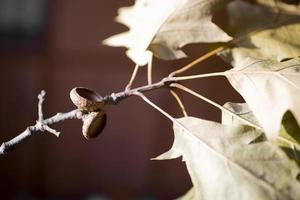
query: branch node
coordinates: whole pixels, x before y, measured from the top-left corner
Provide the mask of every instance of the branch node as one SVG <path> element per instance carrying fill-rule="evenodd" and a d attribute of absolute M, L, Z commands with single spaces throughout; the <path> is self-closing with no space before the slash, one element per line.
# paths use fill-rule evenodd
<path fill-rule="evenodd" d="M 36 125 L 35 125 L 38 131 L 39 130 L 42 132 L 44 132 L 43 124 L 44 125 L 42 121 L 37 120 L 36 123 Z M 28 127 L 26 130 L 29 131 L 30 131 Z"/>
<path fill-rule="evenodd" d="M 109 104 L 114 105 L 118 104 L 121 99 L 122 98 L 115 93 L 110 94 L 112 95 L 108 95 L 103 98 L 106 104 Z M 126 92 L 125 90 L 125 94 L 127 91 L 127 93 L 131 91 L 132 90 L 127 90 Z"/>
<path fill-rule="evenodd" d="M 60 134 L 61 133 L 51 128 L 42 121 L 36 121 L 36 125 L 35 125 L 37 130 L 41 131 L 42 132 L 48 131 L 49 132 L 53 134 L 57 137 L 59 137 Z"/>

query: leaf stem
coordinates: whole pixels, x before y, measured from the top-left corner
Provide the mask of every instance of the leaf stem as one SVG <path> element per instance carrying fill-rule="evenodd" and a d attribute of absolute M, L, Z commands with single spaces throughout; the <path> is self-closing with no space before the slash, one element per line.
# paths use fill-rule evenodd
<path fill-rule="evenodd" d="M 170 92 L 174 98 L 175 98 L 181 109 L 184 116 L 185 117 L 189 116 L 188 115 L 182 101 L 181 100 L 177 93 L 172 89 L 171 88 Z"/>
<path fill-rule="evenodd" d="M 152 52 L 148 62 L 147 71 L 147 77 L 148 85 L 151 85 L 152 83 L 152 67 L 153 57 Z"/>
<path fill-rule="evenodd" d="M 162 109 L 155 104 L 150 100 L 143 94 L 139 92 L 135 92 L 134 95 L 141 97 L 145 102 L 157 110 L 173 122 L 176 123 L 176 122 L 178 123 L 172 116 Z"/>
<path fill-rule="evenodd" d="M 205 60 L 213 56 L 227 48 L 227 47 L 231 45 L 232 44 L 226 44 L 228 45 L 221 46 L 201 56 L 195 60 L 183 67 L 178 70 L 177 70 L 173 72 L 168 76 L 173 77 L 186 71 L 192 68 L 196 65 Z"/>
<path fill-rule="evenodd" d="M 246 119 L 241 117 L 228 109 L 207 98 L 192 90 L 182 85 L 175 83 L 173 83 L 169 86 L 174 87 L 180 89 L 197 97 L 214 106 L 218 108 L 222 111 L 241 120 L 242 122 L 246 123 L 246 124 L 256 128 L 260 130 L 262 130 L 262 128 L 251 122 Z"/>
<path fill-rule="evenodd" d="M 189 80 L 201 78 L 212 77 L 221 76 L 225 76 L 226 72 L 218 72 L 214 73 L 209 73 L 196 75 L 186 76 L 176 77 L 172 77 L 172 80 L 175 81 Z"/>
<path fill-rule="evenodd" d="M 136 64 L 130 79 L 128 83 L 125 88 L 125 90 L 130 90 L 130 89 L 132 86 L 134 80 L 135 80 L 139 67 L 140 66 Z"/>
<path fill-rule="evenodd" d="M 193 79 L 211 77 L 220 76 L 224 76 L 226 72 L 217 72 L 215 73 L 210 73 L 197 75 L 178 77 L 167 77 L 158 82 L 132 89 L 128 88 L 127 90 L 109 95 L 105 96 L 103 99 L 105 103 L 106 104 L 110 104 L 114 105 L 119 103 L 121 100 L 130 96 L 137 92 L 141 92 L 141 93 L 165 87 L 169 87 L 170 83 L 175 83 L 184 80 L 189 80 Z"/>

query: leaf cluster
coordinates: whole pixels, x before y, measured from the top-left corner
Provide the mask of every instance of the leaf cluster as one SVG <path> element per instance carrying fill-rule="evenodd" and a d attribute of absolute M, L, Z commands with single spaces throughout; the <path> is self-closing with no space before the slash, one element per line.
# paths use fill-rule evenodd
<path fill-rule="evenodd" d="M 175 119 L 168 116 L 173 121 L 175 138 L 172 149 L 154 159 L 160 160 L 177 158 L 181 156 L 185 162 L 193 183 L 193 188 L 178 199 L 217 200 L 229 199 L 234 200 L 247 200 L 300 199 L 299 165 L 300 151 L 300 25 L 300 1 L 260 0 L 253 1 L 239 0 L 136 0 L 134 5 L 130 7 L 120 8 L 117 21 L 128 26 L 130 31 L 107 38 L 104 43 L 111 46 L 127 46 L 127 54 L 137 65 L 142 66 L 149 63 L 153 56 L 163 59 L 172 60 L 187 57 L 181 48 L 189 43 L 223 43 L 223 47 L 219 54 L 224 60 L 232 65 L 231 69 L 220 73 L 226 77 L 236 91 L 244 98 L 245 102 L 241 103 L 228 103 L 221 107 L 222 113 L 222 123 L 214 122 L 188 116 L 179 119 Z M 226 33 L 212 21 L 214 14 L 221 9 L 227 9 L 229 29 Z M 204 77 L 209 75 L 200 75 L 195 77 Z M 197 97 L 204 99 L 201 95 Z"/>

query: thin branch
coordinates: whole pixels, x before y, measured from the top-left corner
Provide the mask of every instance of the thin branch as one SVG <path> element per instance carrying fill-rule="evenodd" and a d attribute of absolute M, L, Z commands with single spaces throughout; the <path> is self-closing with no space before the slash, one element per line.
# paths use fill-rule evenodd
<path fill-rule="evenodd" d="M 237 118 L 243 122 L 247 124 L 260 130 L 262 130 L 263 129 L 259 126 L 240 116 L 226 108 L 207 98 L 188 88 L 182 85 L 175 83 L 174 83 L 169 86 L 174 87 L 180 89 L 197 97 L 218 108 L 222 111 L 228 114 Z"/>
<path fill-rule="evenodd" d="M 38 96 L 39 101 L 38 104 L 38 119 L 35 124 L 26 128 L 26 130 L 21 133 L 14 138 L 8 141 L 3 143 L 0 147 L 0 155 L 5 154 L 9 152 L 14 149 L 16 145 L 22 143 L 33 136 L 41 132 L 47 131 L 53 134 L 58 137 L 61 133 L 49 127 L 51 125 L 57 123 L 62 122 L 68 119 L 81 119 L 84 113 L 78 109 L 73 110 L 69 112 L 63 113 L 58 113 L 50 118 L 44 119 L 43 110 L 43 106 L 45 98 L 45 91 L 42 91 Z M 113 93 L 104 97 L 103 100 L 106 105 L 116 105 L 122 100 L 130 96 L 135 95 L 149 91 L 155 90 L 161 88 L 170 88 L 170 84 L 177 82 L 180 80 L 188 80 L 182 77 L 167 77 L 158 82 L 148 85 L 132 89 L 128 89 L 124 91 L 117 93 Z M 209 75 L 202 74 L 203 77 L 209 77 Z M 184 110 L 185 114 L 183 115 L 187 115 Z"/>
<path fill-rule="evenodd" d="M 43 108 L 45 93 L 43 90 L 38 96 L 39 101 L 38 104 L 38 119 L 34 125 L 28 127 L 21 133 L 12 139 L 6 142 L 3 142 L 0 147 L 0 155 L 6 154 L 11 151 L 19 144 L 23 143 L 28 139 L 42 132 L 47 131 L 59 137 L 59 132 L 49 127 L 51 125 L 57 123 L 62 122 L 68 119 L 81 119 L 84 113 L 78 109 L 73 110 L 69 112 L 63 113 L 58 113 L 51 117 L 44 120 L 43 112 Z M 133 89 L 126 90 L 122 92 L 117 93 L 113 93 L 104 97 L 103 101 L 107 104 L 115 105 L 120 101 L 130 96 L 134 95 L 135 92 L 144 92 L 160 88 L 166 86 L 170 80 L 162 80 L 154 84 L 149 85 Z"/>
<path fill-rule="evenodd" d="M 225 112 L 239 119 L 249 125 L 254 127 L 258 129 L 262 129 L 262 128 L 245 119 L 241 117 L 229 110 L 209 99 L 181 85 L 176 83 L 183 80 L 188 80 L 207 77 L 218 76 L 224 76 L 226 72 L 220 72 L 207 74 L 203 74 L 190 76 L 174 77 L 175 76 L 184 72 L 185 72 L 195 66 L 199 63 L 213 56 L 227 48 L 228 48 L 237 43 L 237 42 L 266 28 L 270 28 L 275 25 L 274 23 L 270 26 L 264 27 L 249 33 L 239 38 L 237 38 L 228 43 L 213 50 L 198 58 L 180 69 L 173 72 L 167 77 L 158 82 L 152 84 L 152 60 L 149 61 L 148 70 L 148 85 L 140 87 L 133 89 L 131 89 L 132 84 L 137 74 L 139 67 L 140 66 L 136 65 L 129 82 L 124 91 L 117 93 L 113 93 L 104 97 L 103 100 L 105 104 L 110 104 L 114 105 L 120 102 L 121 100 L 133 95 L 138 95 L 144 99 L 150 105 L 161 112 L 175 123 L 183 128 L 184 128 L 180 123 L 168 114 L 154 104 L 141 93 L 165 87 L 169 88 L 174 87 L 181 89 L 211 104 Z M 21 143 L 33 136 L 43 131 L 47 131 L 59 137 L 59 132 L 48 126 L 56 123 L 61 122 L 67 119 L 81 119 L 85 113 L 77 109 L 64 113 L 58 113 L 52 117 L 44 119 L 42 107 L 43 107 L 45 93 L 43 90 L 38 97 L 39 101 L 38 106 L 38 119 L 35 125 L 29 126 L 21 133 L 14 138 L 9 141 L 3 143 L 0 147 L 0 155 L 4 154 L 12 150 L 16 145 Z"/>
<path fill-rule="evenodd" d="M 120 101 L 130 96 L 135 95 L 136 92 L 141 92 L 141 93 L 154 90 L 165 87 L 169 87 L 167 86 L 173 81 L 172 78 L 165 78 L 160 81 L 152 84 L 132 89 L 131 89 L 116 93 L 113 93 L 109 95 L 104 96 L 103 100 L 105 104 L 114 105 L 118 104 Z"/>
<path fill-rule="evenodd" d="M 40 94 L 38 96 L 39 101 L 38 104 L 38 121 L 36 123 L 37 128 L 42 132 L 47 131 L 53 134 L 57 137 L 59 137 L 60 134 L 61 133 L 51 128 L 46 124 L 44 124 L 43 119 L 44 121 L 43 112 L 43 107 L 45 99 L 46 92 L 43 89 Z"/>
<path fill-rule="evenodd" d="M 38 96 L 39 101 L 38 106 L 38 121 L 41 121 L 39 122 L 43 121 L 44 117 L 43 119 L 43 106 L 45 98 L 46 93 L 43 89 L 40 94 Z"/>
<path fill-rule="evenodd" d="M 55 123 L 61 122 L 68 119 L 81 119 L 81 118 L 83 114 L 80 110 L 75 110 L 65 113 L 59 113 L 54 116 L 44 120 L 43 113 L 43 106 L 45 98 L 45 91 L 43 90 L 38 96 L 39 101 L 38 104 L 38 119 L 36 122 L 36 124 L 28 127 L 21 133 L 12 139 L 8 141 L 3 143 L 0 147 L 0 155 L 6 154 L 7 153 L 14 149 L 16 145 L 22 143 L 33 136 L 45 131 L 47 131 L 57 136 L 58 138 L 59 134 L 60 133 L 48 126 L 51 125 Z"/>
<path fill-rule="evenodd" d="M 25 131 L 18 135 L 14 138 L 8 141 L 3 143 L 0 147 L 0 155 L 5 154 L 9 152 L 14 149 L 16 145 L 22 143 L 33 136 L 36 135 L 41 132 L 44 128 L 38 123 L 35 124 L 35 125 L 27 127 Z M 77 109 L 74 110 L 66 113 L 64 113 L 56 114 L 56 115 L 45 120 L 43 122 L 44 125 L 52 125 L 52 124 L 64 121 L 68 119 L 81 119 L 82 114 L 83 115 L 81 111 Z"/>
<path fill-rule="evenodd" d="M 170 92 L 174 98 L 175 98 L 181 109 L 184 116 L 185 117 L 189 116 L 188 115 L 184 106 L 180 98 L 175 91 L 171 89 Z"/>
<path fill-rule="evenodd" d="M 217 72 L 215 73 L 209 73 L 197 75 L 187 76 L 177 77 L 173 77 L 169 76 L 165 78 L 158 82 L 132 89 L 128 89 L 124 91 L 105 96 L 104 99 L 105 104 L 109 104 L 114 105 L 118 103 L 123 99 L 128 97 L 134 95 L 134 93 L 138 92 L 142 93 L 160 88 L 165 87 L 169 88 L 169 85 L 172 83 L 181 82 L 179 81 L 188 80 L 202 78 L 214 77 L 219 76 L 223 76 L 228 72 Z"/>

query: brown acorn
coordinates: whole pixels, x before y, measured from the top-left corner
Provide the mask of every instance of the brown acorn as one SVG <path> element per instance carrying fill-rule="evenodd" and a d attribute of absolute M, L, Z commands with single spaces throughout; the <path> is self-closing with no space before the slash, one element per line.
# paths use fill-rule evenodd
<path fill-rule="evenodd" d="M 88 139 L 94 138 L 98 136 L 102 131 L 104 128 L 106 124 L 107 118 L 105 111 L 102 111 L 102 110 L 98 112 L 91 112 L 85 115 L 83 115 L 82 120 L 83 121 L 82 132 L 85 138 Z"/>
<path fill-rule="evenodd" d="M 85 138 L 87 139 L 94 138 L 100 134 L 104 128 L 106 124 L 107 118 L 105 111 L 103 109 L 105 104 L 104 103 L 102 96 L 90 89 L 82 87 L 77 87 L 72 89 L 70 93 L 70 97 L 72 101 L 78 109 L 79 109 L 85 113 L 82 117 L 83 124 L 82 128 L 82 132 Z"/>
<path fill-rule="evenodd" d="M 70 93 L 70 97 L 72 101 L 76 106 L 79 109 L 83 111 L 91 112 L 101 110 L 104 106 L 104 104 L 102 96 L 90 89 L 82 87 L 75 87 L 77 88 L 73 88 Z"/>

